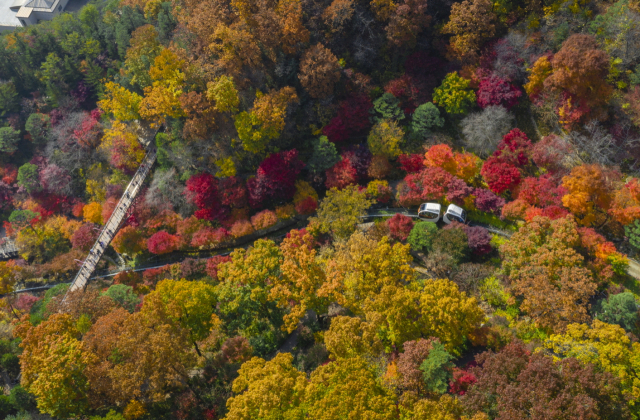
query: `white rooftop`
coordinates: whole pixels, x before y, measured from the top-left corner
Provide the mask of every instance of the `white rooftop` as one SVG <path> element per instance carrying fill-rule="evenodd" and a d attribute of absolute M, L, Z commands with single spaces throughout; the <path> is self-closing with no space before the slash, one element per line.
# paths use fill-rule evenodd
<path fill-rule="evenodd" d="M 16 0 L 0 0 L 0 30 L 10 29 L 17 26 L 21 26 L 20 22 L 16 16 L 18 10 L 10 10 Z"/>

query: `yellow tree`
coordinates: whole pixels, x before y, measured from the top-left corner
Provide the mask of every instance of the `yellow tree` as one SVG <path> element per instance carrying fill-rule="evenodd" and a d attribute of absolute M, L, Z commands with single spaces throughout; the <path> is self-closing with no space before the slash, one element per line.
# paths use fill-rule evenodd
<path fill-rule="evenodd" d="M 317 227 L 321 233 L 330 233 L 337 238 L 347 238 L 355 229 L 359 219 L 373 203 L 373 200 L 369 200 L 363 192 L 360 192 L 357 186 L 351 185 L 341 190 L 333 188 L 327 192 L 326 196 L 321 202 L 317 212 L 317 216 L 310 219 L 311 225 Z"/>
<path fill-rule="evenodd" d="M 162 309 L 166 314 L 169 320 L 176 323 L 189 332 L 191 341 L 199 355 L 200 351 L 196 343 L 206 338 L 213 327 L 219 325 L 219 320 L 214 314 L 215 307 L 217 302 L 214 287 L 202 281 L 188 281 L 184 279 L 176 281 L 171 279 L 161 281 L 156 287 L 156 290 L 145 297 L 145 310 L 150 310 L 154 304 L 162 304 L 163 308 L 155 308 L 154 310 Z M 160 299 L 155 299 L 156 295 Z"/>
<path fill-rule="evenodd" d="M 104 99 L 98 102 L 99 107 L 106 112 L 112 114 L 115 119 L 123 121 L 139 119 L 140 115 L 140 108 L 143 97 L 113 82 L 107 82 L 105 85 L 105 90 Z"/>
<path fill-rule="evenodd" d="M 13 290 L 14 286 L 17 281 L 20 274 L 23 268 L 15 264 L 15 261 L 11 260 L 9 261 L 4 261 L 0 262 L 0 293 L 5 294 L 9 293 Z"/>
<path fill-rule="evenodd" d="M 93 202 L 84 206 L 82 211 L 84 220 L 91 223 L 99 224 L 103 224 L 102 215 L 102 206 L 98 202 Z"/>
<path fill-rule="evenodd" d="M 56 417 L 65 418 L 80 416 L 84 413 L 88 406 L 89 384 L 85 372 L 87 366 L 93 363 L 95 358 L 78 339 L 80 335 L 75 326 L 75 321 L 69 314 L 54 314 L 49 319 L 34 327 L 28 328 L 18 328 L 16 332 L 22 340 L 21 345 L 23 352 L 20 356 L 21 372 L 21 385 L 28 391 L 36 396 L 37 404 L 40 411 Z"/>
<path fill-rule="evenodd" d="M 300 406 L 305 397 L 305 392 L 307 385 L 306 375 L 291 365 L 293 358 L 290 353 L 279 353 L 270 361 L 255 357 L 244 363 L 238 372 L 238 377 L 233 381 L 232 389 L 235 395 L 227 400 L 227 406 L 228 412 L 224 419 L 233 420 L 275 419 L 301 420 L 306 418 Z"/>
<path fill-rule="evenodd" d="M 243 111 L 235 116 L 235 126 L 239 137 L 242 142 L 244 149 L 252 153 L 259 153 L 265 150 L 268 146 L 268 142 L 278 137 L 281 133 L 285 126 L 285 119 L 288 106 L 293 103 L 298 103 L 298 98 L 293 87 L 285 87 L 277 91 L 275 90 L 265 94 L 258 91 L 251 112 Z"/>
<path fill-rule="evenodd" d="M 332 359 L 371 355 L 374 356 L 378 354 L 382 351 L 382 342 L 377 338 L 375 327 L 357 317 L 337 316 L 331 320 L 331 324 L 329 330 L 324 333 L 324 343 Z"/>
<path fill-rule="evenodd" d="M 312 236 L 293 229 L 282 243 L 280 247 L 284 260 L 280 268 L 281 276 L 273 278 L 269 298 L 276 301 L 280 307 L 290 307 L 290 312 L 285 315 L 283 328 L 290 333 L 296 329 L 300 320 L 305 314 L 308 309 L 312 309 L 320 313 L 324 312 L 328 306 L 330 300 L 318 296 L 317 292 L 325 282 L 325 274 L 316 258 L 317 251 L 313 248 L 315 242 Z"/>
<path fill-rule="evenodd" d="M 179 59 L 175 53 L 168 49 L 163 49 L 161 53 L 155 58 L 154 62 L 149 71 L 149 75 L 153 81 L 151 86 L 144 89 L 145 96 L 140 104 L 140 116 L 147 119 L 151 119 L 156 124 L 162 123 L 166 117 L 179 118 L 185 115 L 179 99 L 183 91 L 183 86 L 185 79 L 185 75 L 182 70 L 185 64 L 183 60 Z"/>
<path fill-rule="evenodd" d="M 309 418 L 320 420 L 347 419 L 390 420 L 396 419 L 396 399 L 394 394 L 389 388 L 384 386 L 374 371 L 371 363 L 360 357 L 342 358 L 326 365 L 321 366 L 312 373 L 305 397 L 305 407 Z"/>
<path fill-rule="evenodd" d="M 395 120 L 382 120 L 373 127 L 368 137 L 367 142 L 372 153 L 376 155 L 383 155 L 391 159 L 396 158 L 401 152 L 400 146 L 403 140 L 404 133 L 401 127 L 400 128 Z"/>
<path fill-rule="evenodd" d="M 356 232 L 345 242 L 336 243 L 334 257 L 327 264 L 326 274 L 327 280 L 324 286 L 320 289 L 319 294 L 335 300 L 355 313 L 363 315 L 364 311 L 363 304 L 380 293 L 385 286 L 399 287 L 413 280 L 414 272 L 409 264 L 413 259 L 409 252 L 410 247 L 399 243 L 391 244 L 386 236 L 379 242 L 369 238 L 362 233 Z"/>
<path fill-rule="evenodd" d="M 222 75 L 214 81 L 207 84 L 207 98 L 215 104 L 216 109 L 220 112 L 229 112 L 236 113 L 240 102 L 239 99 L 238 92 L 236 88 L 232 77 L 224 75 Z"/>
<path fill-rule="evenodd" d="M 459 346 L 463 344 L 468 334 L 478 326 L 483 321 L 485 317 L 475 298 L 467 296 L 465 292 L 461 292 L 455 283 L 446 279 L 426 281 L 420 293 L 421 330 L 424 337 L 437 337 L 445 346 L 450 351 L 457 354 Z"/>

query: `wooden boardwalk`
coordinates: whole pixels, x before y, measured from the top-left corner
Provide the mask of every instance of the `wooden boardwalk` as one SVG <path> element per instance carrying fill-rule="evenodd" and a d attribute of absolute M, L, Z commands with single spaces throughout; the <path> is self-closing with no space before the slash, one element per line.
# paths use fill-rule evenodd
<path fill-rule="evenodd" d="M 95 243 L 89 252 L 76 276 L 70 286 L 67 293 L 73 291 L 84 288 L 109 244 L 118 231 L 122 223 L 127 216 L 129 210 L 138 194 L 141 190 L 143 183 L 149 173 L 156 159 L 156 150 L 155 146 L 152 142 L 149 146 L 147 153 L 138 169 L 126 189 L 109 219 L 103 227 Z"/>
<path fill-rule="evenodd" d="M 0 260 L 11 259 L 16 258 L 19 256 L 17 248 L 12 238 L 7 237 L 3 237 L 5 238 L 0 239 Z"/>

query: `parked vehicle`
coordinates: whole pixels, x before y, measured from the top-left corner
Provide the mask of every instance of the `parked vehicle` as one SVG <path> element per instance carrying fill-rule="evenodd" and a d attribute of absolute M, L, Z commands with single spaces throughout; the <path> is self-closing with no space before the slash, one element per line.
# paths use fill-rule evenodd
<path fill-rule="evenodd" d="M 447 209 L 443 217 L 443 221 L 448 224 L 452 223 L 454 221 L 465 224 L 467 215 L 464 209 L 454 204 L 450 204 Z"/>
<path fill-rule="evenodd" d="M 420 205 L 418 212 L 418 217 L 426 221 L 437 222 L 440 220 L 441 214 L 441 205 L 437 203 L 424 203 Z"/>

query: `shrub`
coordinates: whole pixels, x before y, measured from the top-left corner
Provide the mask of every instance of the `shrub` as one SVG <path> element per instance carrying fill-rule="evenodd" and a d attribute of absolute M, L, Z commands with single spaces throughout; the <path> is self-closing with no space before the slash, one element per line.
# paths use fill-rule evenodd
<path fill-rule="evenodd" d="M 17 385 L 12 388 L 9 397 L 11 403 L 17 410 L 21 412 L 25 412 L 34 411 L 36 408 L 36 401 L 35 396 L 28 392 L 21 385 Z"/>
<path fill-rule="evenodd" d="M 295 209 L 298 214 L 302 215 L 306 215 L 314 213 L 318 207 L 318 201 L 312 197 L 308 197 L 303 200 L 299 202 L 295 205 Z"/>
<path fill-rule="evenodd" d="M 91 223 L 85 223 L 76 230 L 70 238 L 72 245 L 73 249 L 79 249 L 83 251 L 88 251 L 92 247 L 95 242 L 97 238 L 99 233 L 94 229 L 94 225 Z"/>
<path fill-rule="evenodd" d="M 254 233 L 254 228 L 249 220 L 240 220 L 235 222 L 231 228 L 230 232 L 233 237 L 237 238 Z"/>
<path fill-rule="evenodd" d="M 491 213 L 499 214 L 502 208 L 506 202 L 503 198 L 498 196 L 489 190 L 485 189 L 476 188 L 473 194 L 475 197 L 474 203 L 477 209 L 484 212 Z"/>
<path fill-rule="evenodd" d="M 278 218 L 274 212 L 270 210 L 265 210 L 254 215 L 251 219 L 251 223 L 255 230 L 264 229 L 274 225 L 278 222 Z"/>
<path fill-rule="evenodd" d="M 438 232 L 438 228 L 435 223 L 426 221 L 420 221 L 414 225 L 407 239 L 408 242 L 413 250 L 420 252 L 427 252 L 431 251 L 432 243 L 434 238 Z"/>
<path fill-rule="evenodd" d="M 471 251 L 476 255 L 484 255 L 489 253 L 493 250 L 490 243 L 491 241 L 491 236 L 488 231 L 488 230 L 482 227 L 478 226 L 470 227 L 472 226 L 466 226 L 465 230 L 468 238 L 468 244 Z"/>
<path fill-rule="evenodd" d="M 397 240 L 402 241 L 406 240 L 414 226 L 413 218 L 397 213 L 393 217 L 388 220 L 387 223 L 389 227 L 391 237 Z"/>
<path fill-rule="evenodd" d="M 344 156 L 343 155 L 342 160 L 326 171 L 326 177 L 325 186 L 329 189 L 335 188 L 338 189 L 342 189 L 352 184 L 356 184 L 358 182 L 357 171 L 348 157 Z"/>
<path fill-rule="evenodd" d="M 295 216 L 296 212 L 295 207 L 293 204 L 287 204 L 287 205 L 276 207 L 275 212 L 276 215 L 278 219 L 284 220 L 289 219 Z"/>
<path fill-rule="evenodd" d="M 480 286 L 481 297 L 491 305 L 497 307 L 506 306 L 508 301 L 510 297 L 508 293 L 506 293 L 501 283 L 494 275 L 483 280 L 482 284 Z"/>
<path fill-rule="evenodd" d="M 109 297 L 118 304 L 131 313 L 133 313 L 136 307 L 140 302 L 140 298 L 133 292 L 133 288 L 126 284 L 114 284 L 105 292 L 102 294 Z"/>
<path fill-rule="evenodd" d="M 133 288 L 137 287 L 140 283 L 142 279 L 141 275 L 137 272 L 132 271 L 129 270 L 117 273 L 114 277 L 114 285 L 125 285 Z"/>
<path fill-rule="evenodd" d="M 249 193 L 249 201 L 252 207 L 256 207 L 263 206 L 267 201 L 291 200 L 295 193 L 295 181 L 298 175 L 305 165 L 298 157 L 298 152 L 295 148 L 291 150 L 275 153 L 268 156 L 259 166 L 257 172 L 256 177 L 252 178 L 247 181 L 247 186 Z"/>
<path fill-rule="evenodd" d="M 468 258 L 470 251 L 467 235 L 461 224 L 453 223 L 440 230 L 439 230 L 432 243 L 432 248 L 434 252 L 440 252 L 451 257 L 456 264 L 463 262 Z"/>
<path fill-rule="evenodd" d="M 391 171 L 392 167 L 387 157 L 383 155 L 374 155 L 372 159 L 371 163 L 368 169 L 368 177 L 376 179 L 383 179 L 387 177 Z"/>
<path fill-rule="evenodd" d="M 190 244 L 193 247 L 204 249 L 213 247 L 216 245 L 229 239 L 230 233 L 225 228 L 221 228 L 215 229 L 211 227 L 205 227 L 195 233 L 192 237 Z"/>
<path fill-rule="evenodd" d="M 405 154 L 401 154 L 398 158 L 402 170 L 408 173 L 416 173 L 421 171 L 424 167 L 424 156 L 421 154 L 413 154 L 409 155 Z"/>
<path fill-rule="evenodd" d="M 218 266 L 223 263 L 230 262 L 232 257 L 228 256 L 222 256 L 218 255 L 220 256 L 215 256 L 211 258 L 207 259 L 206 266 L 206 272 L 208 276 L 217 281 Z"/>
<path fill-rule="evenodd" d="M 374 199 L 381 203 L 388 203 L 391 198 L 392 191 L 387 181 L 385 180 L 375 180 L 368 183 L 366 191 L 365 191 L 368 198 Z"/>
<path fill-rule="evenodd" d="M 172 235 L 162 229 L 150 237 L 147 241 L 147 247 L 150 252 L 154 254 L 164 254 L 172 252 L 178 249 L 180 245 L 180 240 L 178 236 Z"/>
<path fill-rule="evenodd" d="M 314 188 L 307 182 L 302 180 L 298 180 L 295 184 L 296 191 L 293 197 L 293 203 L 296 204 L 302 201 L 308 197 L 313 197 L 317 202 L 318 198 L 318 195 Z"/>

